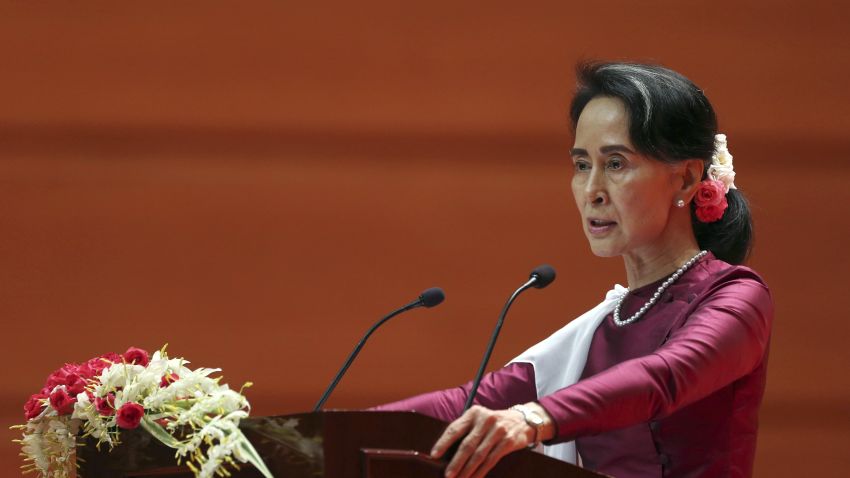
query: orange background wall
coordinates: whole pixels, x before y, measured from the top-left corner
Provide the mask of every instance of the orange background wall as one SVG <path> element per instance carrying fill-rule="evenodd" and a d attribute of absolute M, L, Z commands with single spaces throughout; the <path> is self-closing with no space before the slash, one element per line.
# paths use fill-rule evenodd
<path fill-rule="evenodd" d="M 249 394 L 258 415 L 309 410 L 363 331 L 377 318 L 435 284 L 447 290 L 446 304 L 397 319 L 375 335 L 329 402 L 330 407 L 358 408 L 460 383 L 472 376 L 502 303 L 534 266 L 547 261 L 559 270 L 558 280 L 546 291 L 530 291 L 515 305 L 490 366 L 495 368 L 599 301 L 611 283 L 624 280 L 621 261 L 591 256 L 570 197 L 566 108 L 574 87 L 573 66 L 581 58 L 656 60 L 692 77 L 711 97 L 735 158 L 739 187 L 751 198 L 757 225 L 757 246 L 751 263 L 770 283 L 778 305 L 756 467 L 756 476 L 839 475 L 850 466 L 850 410 L 847 224 L 850 171 L 850 63 L 845 2 L 622 1 L 605 2 L 311 2 L 3 2 L 0 9 L 0 315 L 2 326 L 0 410 L 0 475 L 16 476 L 19 463 L 8 426 L 22 420 L 21 405 L 59 364 L 134 345 L 153 350 L 167 342 L 170 351 L 199 365 L 221 367 L 232 386 L 253 380 Z"/>

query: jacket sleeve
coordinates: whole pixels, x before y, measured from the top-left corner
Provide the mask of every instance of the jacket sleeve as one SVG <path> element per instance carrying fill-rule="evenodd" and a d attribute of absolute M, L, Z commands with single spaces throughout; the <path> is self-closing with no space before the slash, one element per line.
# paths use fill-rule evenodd
<path fill-rule="evenodd" d="M 664 417 L 724 387 L 754 370 L 765 358 L 773 315 L 773 305 L 767 287 L 759 281 L 748 278 L 738 278 L 715 286 L 695 308 L 681 328 L 672 333 L 667 342 L 651 354 L 623 362 L 538 400 L 557 424 L 557 434 L 553 442 L 569 441 L 579 436 L 596 434 Z"/>
<path fill-rule="evenodd" d="M 512 363 L 496 371 L 487 374 L 483 377 L 473 403 L 492 409 L 504 409 L 518 403 L 526 403 L 537 399 L 533 366 L 527 363 Z M 472 381 L 461 386 L 449 389 L 431 392 L 372 408 L 377 411 L 415 411 L 447 422 L 452 421 L 460 416 L 472 386 Z"/>

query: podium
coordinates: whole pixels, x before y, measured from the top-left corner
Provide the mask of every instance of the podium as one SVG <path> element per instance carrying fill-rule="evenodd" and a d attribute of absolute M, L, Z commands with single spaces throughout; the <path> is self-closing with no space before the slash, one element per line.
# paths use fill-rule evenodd
<path fill-rule="evenodd" d="M 448 461 L 431 459 L 429 450 L 448 424 L 413 412 L 325 411 L 320 412 L 280 416 L 249 418 L 242 421 L 240 427 L 276 478 L 441 478 Z M 122 443 L 111 451 L 96 449 L 92 440 L 77 450 L 79 468 L 77 476 L 81 478 L 193 478 L 188 467 L 176 465 L 173 451 L 140 429 L 122 431 Z M 505 456 L 488 476 L 493 478 L 526 477 L 582 478 L 603 476 L 531 451 L 521 451 Z M 243 464 L 238 471 L 230 469 L 234 478 L 263 478 L 251 465 Z"/>

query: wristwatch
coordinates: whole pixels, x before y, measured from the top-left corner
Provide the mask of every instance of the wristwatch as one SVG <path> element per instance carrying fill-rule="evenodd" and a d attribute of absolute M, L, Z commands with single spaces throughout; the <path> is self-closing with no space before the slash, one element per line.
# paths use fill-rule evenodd
<path fill-rule="evenodd" d="M 539 438 L 541 435 L 544 422 L 543 418 L 538 413 L 527 406 L 522 404 L 518 404 L 509 408 L 519 412 L 523 415 L 525 422 L 535 430 L 535 435 L 533 441 L 526 447 L 530 449 L 536 448 L 539 444 Z"/>

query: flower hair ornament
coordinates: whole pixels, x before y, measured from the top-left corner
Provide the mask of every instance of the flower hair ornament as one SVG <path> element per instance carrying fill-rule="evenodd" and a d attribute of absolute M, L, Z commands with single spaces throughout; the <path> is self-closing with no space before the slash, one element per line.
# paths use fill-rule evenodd
<path fill-rule="evenodd" d="M 716 222 L 721 219 L 728 206 L 726 195 L 730 189 L 736 189 L 734 183 L 735 173 L 733 167 L 733 156 L 728 152 L 726 134 L 716 134 L 715 139 L 715 148 L 712 158 L 712 162 L 707 171 L 707 179 L 701 181 L 695 196 L 695 213 L 699 221 L 706 223 Z"/>

